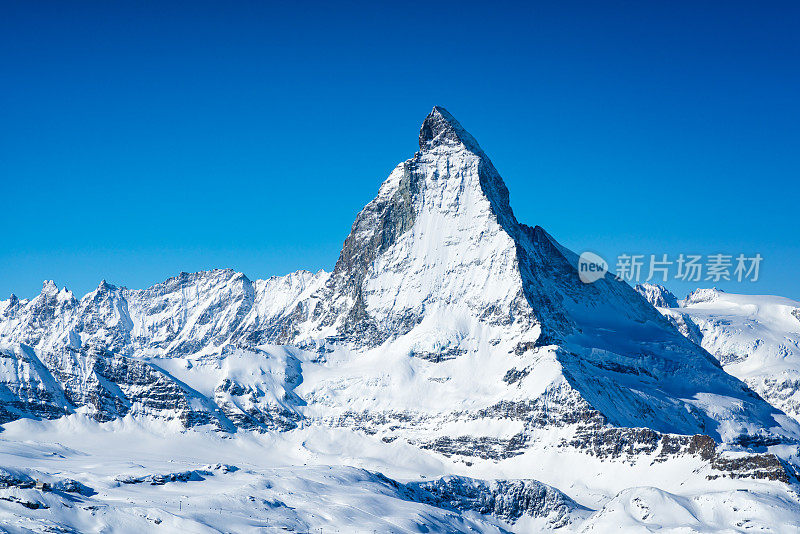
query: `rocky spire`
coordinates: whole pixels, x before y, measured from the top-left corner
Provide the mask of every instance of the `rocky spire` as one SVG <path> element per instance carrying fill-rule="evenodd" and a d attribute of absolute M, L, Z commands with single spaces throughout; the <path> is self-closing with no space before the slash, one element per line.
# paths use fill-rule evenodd
<path fill-rule="evenodd" d="M 459 144 L 463 145 L 469 150 L 480 155 L 484 154 L 477 142 L 444 107 L 435 106 L 425 119 L 422 125 L 419 136 L 419 145 L 421 150 L 432 149 L 439 146 L 451 146 Z"/>
<path fill-rule="evenodd" d="M 51 296 L 55 296 L 59 292 L 58 288 L 53 280 L 44 280 L 41 293 Z"/>

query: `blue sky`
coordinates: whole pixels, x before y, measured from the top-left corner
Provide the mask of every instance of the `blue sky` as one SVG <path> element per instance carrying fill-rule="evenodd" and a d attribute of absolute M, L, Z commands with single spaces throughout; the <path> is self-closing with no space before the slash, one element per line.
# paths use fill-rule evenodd
<path fill-rule="evenodd" d="M 395 165 L 415 153 L 419 124 L 434 104 L 446 106 L 479 141 L 506 181 L 518 220 L 542 226 L 573 251 L 594 250 L 613 263 L 618 254 L 759 253 L 764 257 L 759 283 L 715 284 L 730 291 L 779 294 L 800 300 L 800 213 L 799 5 L 789 2 L 627 2 L 440 3 L 366 4 L 234 2 L 4 2 L 0 19 L 0 191 L 4 205 L 0 250 L 0 299 L 11 293 L 30 298 L 51 278 L 82 296 L 103 280 L 140 288 L 182 272 L 229 266 L 257 279 L 298 269 L 331 269 L 354 217 Z M 674 283 L 667 284 L 681 295 L 697 284 Z"/>

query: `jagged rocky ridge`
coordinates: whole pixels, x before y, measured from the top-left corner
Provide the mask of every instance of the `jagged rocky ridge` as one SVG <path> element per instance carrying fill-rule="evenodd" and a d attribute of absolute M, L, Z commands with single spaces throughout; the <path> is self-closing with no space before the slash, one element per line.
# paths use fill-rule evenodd
<path fill-rule="evenodd" d="M 662 285 L 647 283 L 643 283 L 635 285 L 634 289 L 638 292 L 649 302 L 654 306 L 668 308 L 678 307 L 678 301 L 674 294 L 670 292 L 667 288 Z"/>
<path fill-rule="evenodd" d="M 326 276 L 323 271 L 316 274 L 305 272 L 253 282 L 231 269 L 181 275 L 145 290 L 128 290 L 102 282 L 97 289 L 78 301 L 67 289 L 59 291 L 51 281 L 45 282 L 42 293 L 30 301 L 8 300 L 0 308 L 0 361 L 3 365 L 2 380 L 8 395 L 0 408 L 0 417 L 4 422 L 21 417 L 58 417 L 80 408 L 100 422 L 128 415 L 152 415 L 178 421 L 185 427 L 210 423 L 220 430 L 233 431 L 238 427 L 264 430 L 293 428 L 300 416 L 293 407 L 301 403 L 291 392 L 294 383 L 300 380 L 299 362 L 290 357 L 281 358 L 280 368 L 270 368 L 269 380 L 260 384 L 239 384 L 221 364 L 219 379 L 212 392 L 200 393 L 148 360 L 147 356 L 194 357 L 202 363 L 229 361 L 243 356 L 240 346 L 247 347 L 248 358 L 270 359 L 256 349 L 258 336 L 266 336 L 286 307 Z"/>
<path fill-rule="evenodd" d="M 708 435 L 722 455 L 727 448 L 761 451 L 774 444 L 794 445 L 800 434 L 797 424 L 726 372 L 709 353 L 688 340 L 631 287 L 609 276 L 591 285 L 579 282 L 576 269 L 577 257 L 541 228 L 518 223 L 511 209 L 507 187 L 479 145 L 446 110 L 436 107 L 424 121 L 419 137 L 420 151 L 394 169 L 373 200 L 358 215 L 332 273 L 299 272 L 256 282 L 226 269 L 181 275 L 144 290 L 131 290 L 104 283 L 81 299 L 47 281 L 40 295 L 27 302 L 14 297 L 0 304 L 3 422 L 23 417 L 52 418 L 79 411 L 101 422 L 124 417 L 155 417 L 185 428 L 206 424 L 223 432 L 289 430 L 300 424 L 355 427 L 390 443 L 399 439 L 443 454 L 502 459 L 539 446 L 567 447 L 613 457 L 621 450 L 636 451 L 640 435 L 656 455 L 667 442 Z M 668 454 L 694 454 L 686 446 Z"/>

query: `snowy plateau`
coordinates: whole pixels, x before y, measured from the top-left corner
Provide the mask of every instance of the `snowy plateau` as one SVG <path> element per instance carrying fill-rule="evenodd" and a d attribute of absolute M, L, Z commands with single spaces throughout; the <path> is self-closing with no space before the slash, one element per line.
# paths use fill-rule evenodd
<path fill-rule="evenodd" d="M 356 533 L 457 532 L 800 532 L 800 421 L 800 303 L 776 297 L 750 297 L 700 289 L 681 302 L 659 285 L 633 288 L 609 275 L 589 285 L 579 281 L 576 256 L 541 228 L 518 223 L 511 208 L 507 187 L 474 138 L 444 109 L 436 106 L 421 125 L 418 153 L 396 167 L 355 220 L 332 272 L 297 272 L 256 282 L 230 269 L 181 274 L 149 288 L 137 291 L 105 282 L 81 298 L 47 280 L 36 298 L 0 300 L 0 532 Z"/>

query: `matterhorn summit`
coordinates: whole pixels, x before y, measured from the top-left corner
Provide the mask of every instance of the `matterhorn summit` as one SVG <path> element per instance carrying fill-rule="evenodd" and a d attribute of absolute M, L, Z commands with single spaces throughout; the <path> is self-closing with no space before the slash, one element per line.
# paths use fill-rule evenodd
<path fill-rule="evenodd" d="M 610 275 L 588 284 L 578 277 L 578 257 L 540 227 L 518 223 L 502 178 L 473 136 L 444 108 L 436 106 L 421 124 L 418 152 L 394 168 L 373 199 L 358 214 L 331 273 L 302 271 L 258 281 L 229 269 L 181 274 L 143 290 L 103 282 L 80 300 L 48 281 L 37 298 L 0 301 L 0 418 L 8 443 L 41 442 L 35 466 L 14 467 L 4 479 L 29 492 L 28 481 L 83 472 L 83 458 L 102 457 L 112 471 L 63 484 L 73 488 L 98 487 L 82 493 L 86 506 L 102 506 L 107 494 L 118 503 L 136 500 L 119 487 L 207 484 L 241 508 L 241 527 L 254 512 L 287 529 L 305 531 L 343 523 L 306 512 L 320 493 L 328 503 L 348 502 L 363 525 L 381 516 L 364 503 L 376 498 L 407 531 L 519 531 L 600 529 L 623 522 L 715 530 L 725 503 L 736 502 L 734 520 L 763 524 L 742 515 L 755 506 L 769 507 L 783 521 L 800 523 L 794 491 L 800 425 L 724 369 L 699 336 L 693 339 L 663 307 L 678 307 L 678 301 L 664 287 L 632 287 Z M 179 456 L 180 470 L 156 453 L 161 439 L 178 442 L 207 465 Z M 217 522 L 170 508 L 173 520 L 189 528 Z M 89 523 L 77 509 L 52 520 L 60 529 Z M 153 511 L 131 508 L 130 528 L 151 525 Z M 57 509 L 54 495 L 26 494 L 27 502 Z M 62 442 L 53 457 L 44 443 Z M 132 435 L 141 439 L 142 448 L 130 450 Z M 92 435 L 96 448 L 75 437 Z M 763 493 L 737 494 L 740 487 Z"/>
<path fill-rule="evenodd" d="M 708 434 L 718 440 L 795 439 L 797 428 L 735 379 L 724 373 L 713 357 L 687 340 L 632 288 L 610 276 L 588 285 L 579 281 L 576 255 L 558 244 L 544 229 L 520 224 L 513 214 L 506 185 L 475 139 L 444 109 L 436 106 L 424 121 L 419 135 L 420 151 L 395 169 L 381 187 L 376 198 L 359 213 L 334 270 L 324 286 L 307 301 L 300 302 L 283 329 L 282 342 L 328 350 L 348 346 L 351 361 L 378 349 L 385 360 L 410 369 L 416 383 L 398 383 L 398 377 L 388 377 L 385 386 L 414 392 L 407 410 L 425 420 L 445 416 L 437 400 L 456 390 L 458 411 L 470 405 L 480 410 L 481 418 L 506 417 L 512 401 L 516 416 L 525 420 L 525 431 L 494 440 L 500 454 L 510 454 L 541 433 L 533 421 L 552 426 L 588 411 L 604 424 L 686 434 Z M 354 419 L 372 431 L 375 421 L 393 419 L 382 410 L 379 416 L 366 411 Z M 372 394 L 393 401 L 392 412 L 400 400 L 378 387 Z M 447 376 L 446 382 L 418 383 L 426 374 Z M 392 440 L 405 423 L 397 420 L 389 426 Z M 727 397 L 730 406 L 748 406 L 749 410 L 726 408 L 715 401 Z M 422 410 L 427 397 L 436 405 L 432 413 Z M 423 423 L 414 420 L 408 431 L 418 432 Z M 358 403 L 363 391 L 359 391 L 346 405 Z M 544 398 L 549 399 L 550 409 L 539 406 Z M 475 440 L 465 437 L 465 451 Z"/>
<path fill-rule="evenodd" d="M 443 331 L 443 323 L 460 322 L 458 347 L 451 338 L 438 340 L 454 350 L 469 350 L 468 343 L 460 338 L 479 326 L 503 326 L 520 336 L 537 337 L 538 328 L 524 295 L 518 264 L 516 238 L 520 230 L 509 205 L 508 191 L 499 175 L 476 142 L 445 109 L 436 107 L 425 120 L 419 136 L 420 150 L 413 158 L 398 165 L 380 188 L 377 197 L 359 213 L 332 273 L 323 289 L 314 296 L 314 307 L 302 303 L 285 330 L 285 342 L 340 340 L 355 346 L 374 347 L 414 331 L 430 338 Z"/>

